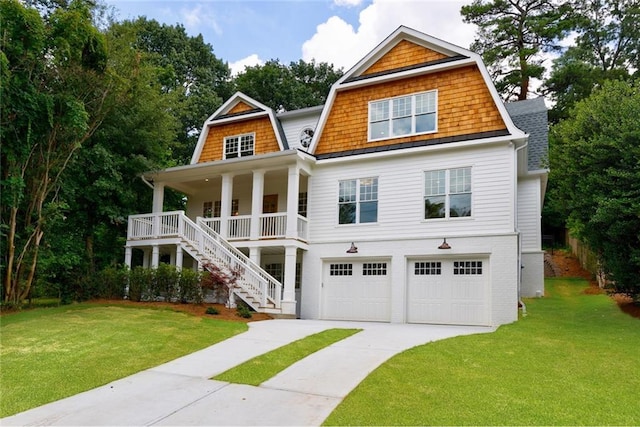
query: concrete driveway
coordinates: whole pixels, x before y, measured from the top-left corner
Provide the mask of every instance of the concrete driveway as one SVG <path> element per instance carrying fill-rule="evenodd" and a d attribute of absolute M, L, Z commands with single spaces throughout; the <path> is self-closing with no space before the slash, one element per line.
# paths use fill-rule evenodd
<path fill-rule="evenodd" d="M 95 389 L 0 420 L 0 425 L 63 425 L 67 426 L 120 425 L 132 426 L 161 425 L 262 425 L 320 425 L 350 391 L 377 367 L 394 355 L 414 346 L 456 336 L 493 332 L 496 328 L 482 327 L 419 325 L 303 320 L 270 320 L 250 323 L 249 331 L 197 352 Z M 254 357 L 304 337 L 331 328 L 362 328 L 362 331 L 309 356 L 257 387 L 233 384 L 207 379 Z"/>

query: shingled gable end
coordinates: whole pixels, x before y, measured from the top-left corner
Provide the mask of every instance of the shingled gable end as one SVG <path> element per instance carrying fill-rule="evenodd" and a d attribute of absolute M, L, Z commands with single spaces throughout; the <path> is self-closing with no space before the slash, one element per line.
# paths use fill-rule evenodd
<path fill-rule="evenodd" d="M 142 253 L 143 265 L 155 267 L 163 258 L 180 268 L 203 269 L 213 264 L 238 278 L 229 304 L 240 298 L 256 310 L 278 316 L 314 319 L 496 326 L 517 320 L 520 298 L 544 294 L 540 217 L 548 173 L 545 167 L 547 140 L 546 110 L 542 99 L 503 104 L 478 54 L 406 27 L 401 26 L 344 74 L 331 88 L 325 105 L 280 113 L 238 91 L 205 121 L 190 164 L 144 174 L 145 181 L 154 188 L 152 213 L 130 216 L 125 261 L 131 267 L 134 250 Z M 164 189 L 168 187 L 183 192 L 187 201 L 186 211 L 163 212 Z"/>

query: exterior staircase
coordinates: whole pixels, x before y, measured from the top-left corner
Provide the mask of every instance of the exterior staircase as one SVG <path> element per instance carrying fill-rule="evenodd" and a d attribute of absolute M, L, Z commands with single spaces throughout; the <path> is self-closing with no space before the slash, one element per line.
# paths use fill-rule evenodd
<path fill-rule="evenodd" d="M 181 248 L 202 265 L 206 266 L 212 264 L 218 267 L 222 272 L 230 277 L 235 274 L 238 278 L 230 291 L 230 302 L 234 304 L 234 298 L 238 297 L 256 311 L 277 314 L 281 313 L 282 284 L 274 278 L 258 265 L 223 238 L 200 218 L 194 222 L 185 215 L 184 211 L 175 211 L 150 214 L 136 215 L 129 216 L 128 240 L 166 240 L 177 241 Z"/>

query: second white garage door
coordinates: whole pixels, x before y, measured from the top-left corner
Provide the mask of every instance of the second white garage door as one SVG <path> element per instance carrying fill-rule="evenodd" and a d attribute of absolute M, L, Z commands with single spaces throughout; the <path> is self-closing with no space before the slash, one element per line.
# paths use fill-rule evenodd
<path fill-rule="evenodd" d="M 391 292 L 390 265 L 387 261 L 359 261 L 346 260 L 325 262 L 323 268 L 322 297 L 322 318 L 329 320 L 390 321 L 390 296 Z"/>
<path fill-rule="evenodd" d="M 408 322 L 415 323 L 453 324 L 466 325 L 489 325 L 490 321 L 489 292 L 489 259 L 461 259 L 459 260 L 409 260 L 408 265 Z"/>

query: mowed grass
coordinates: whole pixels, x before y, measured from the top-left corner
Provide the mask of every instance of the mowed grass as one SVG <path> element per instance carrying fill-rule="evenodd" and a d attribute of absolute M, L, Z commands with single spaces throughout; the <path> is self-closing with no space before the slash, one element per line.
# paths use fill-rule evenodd
<path fill-rule="evenodd" d="M 332 344 L 348 337 L 362 330 L 360 329 L 343 329 L 337 328 L 323 331 L 298 340 L 252 359 L 244 363 L 226 371 L 211 379 L 235 383 L 246 384 L 257 386 L 303 358 L 324 348 Z"/>
<path fill-rule="evenodd" d="M 247 330 L 247 324 L 202 318 L 170 310 L 133 308 L 118 306 L 99 306 L 87 304 L 33 310 L 0 316 L 0 417 L 4 417 L 102 385 L 142 370 L 161 364 L 205 347 Z"/>
<path fill-rule="evenodd" d="M 526 300 L 528 315 L 515 323 L 501 327 L 493 334 L 458 337 L 413 348 L 396 356 L 368 376 L 325 421 L 325 425 L 640 425 L 640 320 L 621 312 L 610 298 L 604 295 L 588 295 L 583 292 L 588 285 L 586 281 L 578 279 L 551 279 L 546 282 L 547 296 L 541 299 Z"/>

